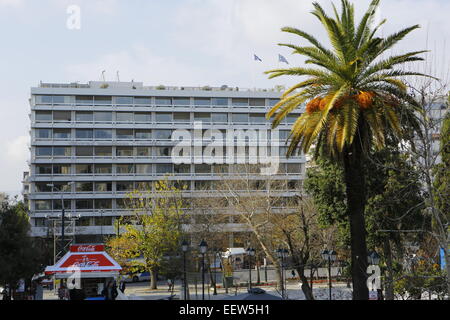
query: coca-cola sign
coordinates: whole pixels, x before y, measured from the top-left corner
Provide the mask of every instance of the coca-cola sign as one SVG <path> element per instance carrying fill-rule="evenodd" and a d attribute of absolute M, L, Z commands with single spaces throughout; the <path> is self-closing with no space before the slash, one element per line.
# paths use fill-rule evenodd
<path fill-rule="evenodd" d="M 104 251 L 104 245 L 72 245 L 70 249 L 71 252 L 97 252 Z"/>

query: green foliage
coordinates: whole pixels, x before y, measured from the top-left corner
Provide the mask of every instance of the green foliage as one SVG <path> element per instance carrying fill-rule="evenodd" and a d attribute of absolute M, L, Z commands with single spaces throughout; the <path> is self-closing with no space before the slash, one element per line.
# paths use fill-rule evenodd
<path fill-rule="evenodd" d="M 23 202 L 11 203 L 6 198 L 0 205 L 0 284 L 10 284 L 15 286 L 19 279 L 23 278 L 29 281 L 34 274 L 42 271 L 43 265 L 42 254 L 28 234 L 30 228 L 29 219 Z"/>
<path fill-rule="evenodd" d="M 273 127 L 277 127 L 284 118 L 295 109 L 307 104 L 306 112 L 301 115 L 292 127 L 291 134 L 291 143 L 287 154 L 292 154 L 299 146 L 306 154 L 314 143 L 327 148 L 329 155 L 337 157 L 347 148 L 353 145 L 354 138 L 358 135 L 368 149 L 372 143 L 380 150 L 385 144 L 386 133 L 390 132 L 399 137 L 403 136 L 405 126 L 417 126 L 417 122 L 413 121 L 413 106 L 417 105 L 412 96 L 407 93 L 406 86 L 400 79 L 406 76 L 425 76 L 419 73 L 402 71 L 401 66 L 408 62 L 424 60 L 418 55 L 426 51 L 417 51 L 385 58 L 384 53 L 420 26 L 413 26 L 386 37 L 377 36 L 378 27 L 371 26 L 380 0 L 373 0 L 368 10 L 359 23 L 355 23 L 354 6 L 347 0 L 342 0 L 342 13 L 334 9 L 335 17 L 330 17 L 318 3 L 313 3 L 314 9 L 312 13 L 319 21 L 327 33 L 332 49 L 327 48 L 312 35 L 296 28 L 286 27 L 281 30 L 296 35 L 310 43 L 305 46 L 284 43 L 279 45 L 293 49 L 293 53 L 306 57 L 305 63 L 309 67 L 295 67 L 287 69 L 278 69 L 267 71 L 271 78 L 282 76 L 296 76 L 307 77 L 300 82 L 284 92 L 279 103 L 267 114 L 268 119 L 274 117 Z"/>
<path fill-rule="evenodd" d="M 435 179 L 434 183 L 435 191 L 435 201 L 437 209 L 441 211 L 443 215 L 447 217 L 447 221 L 450 220 L 450 113 L 447 113 L 446 117 L 444 118 L 440 136 L 441 138 L 441 143 L 440 147 L 442 162 L 436 166 L 435 170 Z"/>
<path fill-rule="evenodd" d="M 121 253 L 131 259 L 141 255 L 144 258 L 146 269 L 152 272 L 158 270 L 164 262 L 164 256 L 177 251 L 182 233 L 181 226 L 183 215 L 183 203 L 178 189 L 172 186 L 165 180 L 156 183 L 155 191 L 142 192 L 136 190 L 128 195 L 128 208 L 134 212 L 133 222 L 125 225 L 125 232 L 120 236 L 125 239 L 125 243 L 124 247 L 129 251 Z"/>

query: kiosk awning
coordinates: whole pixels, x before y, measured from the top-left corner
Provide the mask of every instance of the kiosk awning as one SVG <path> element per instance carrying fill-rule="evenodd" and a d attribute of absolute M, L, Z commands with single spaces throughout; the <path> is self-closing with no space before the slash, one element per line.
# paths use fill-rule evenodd
<path fill-rule="evenodd" d="M 69 252 L 64 255 L 54 266 L 48 266 L 45 270 L 45 275 L 50 275 L 54 274 L 60 277 L 65 277 L 62 275 L 70 275 L 77 271 L 83 274 L 82 277 L 88 277 L 92 278 L 95 273 L 95 277 L 109 277 L 117 274 L 122 268 L 109 254 L 104 251 L 104 245 L 72 245 Z"/>

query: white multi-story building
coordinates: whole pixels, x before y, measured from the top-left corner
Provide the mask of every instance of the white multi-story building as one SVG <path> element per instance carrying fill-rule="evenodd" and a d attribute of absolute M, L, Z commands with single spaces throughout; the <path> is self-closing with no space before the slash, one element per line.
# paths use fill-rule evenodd
<path fill-rule="evenodd" d="M 123 202 L 124 195 L 136 188 L 152 187 L 151 182 L 159 180 L 168 175 L 170 180 L 182 181 L 188 188 L 182 192 L 187 197 L 199 196 L 206 188 L 214 191 L 214 184 L 219 182 L 222 177 L 215 174 L 214 164 L 193 162 L 176 165 L 171 156 L 173 148 L 177 142 L 170 140 L 174 130 L 194 131 L 194 124 L 202 123 L 202 130 L 215 129 L 224 133 L 232 129 L 270 131 L 270 122 L 265 119 L 265 114 L 279 99 L 281 93 L 274 90 L 252 90 L 223 87 L 219 88 L 169 87 L 148 87 L 136 82 L 90 82 L 86 84 L 42 84 L 31 89 L 31 142 L 30 173 L 26 180 L 29 185 L 28 195 L 33 237 L 51 237 L 49 221 L 55 221 L 60 217 L 63 203 L 67 220 L 75 219 L 74 233 L 77 242 L 101 242 L 101 236 L 115 234 L 114 219 L 128 214 Z M 287 117 L 279 127 L 280 147 L 280 168 L 275 177 L 286 182 L 286 197 L 291 196 L 300 190 L 305 169 L 305 157 L 301 155 L 286 159 L 284 141 L 287 137 L 292 124 L 299 115 L 299 111 Z M 223 174 L 232 175 L 234 171 L 226 169 Z"/>

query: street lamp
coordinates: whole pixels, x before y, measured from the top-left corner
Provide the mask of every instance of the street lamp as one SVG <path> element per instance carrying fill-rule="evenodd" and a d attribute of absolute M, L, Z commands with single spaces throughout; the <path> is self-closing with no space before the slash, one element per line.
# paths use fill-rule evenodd
<path fill-rule="evenodd" d="M 187 299 L 187 283 L 186 264 L 186 252 L 188 251 L 189 247 L 189 245 L 187 241 L 185 239 L 182 243 L 181 247 L 183 252 L 183 274 L 184 286 L 184 297 L 186 301 Z"/>
<path fill-rule="evenodd" d="M 329 286 L 329 300 L 332 300 L 332 293 L 331 274 L 331 263 L 335 261 L 336 261 L 337 255 L 335 251 L 333 250 L 327 251 L 329 250 L 323 250 L 321 254 L 323 260 L 328 261 L 328 266 Z"/>
<path fill-rule="evenodd" d="M 283 248 L 279 248 L 278 250 L 277 248 L 277 255 L 280 260 L 281 266 L 281 279 L 282 299 L 286 298 L 285 297 L 285 290 L 284 271 L 284 258 L 287 257 L 288 251 L 288 250 Z"/>
<path fill-rule="evenodd" d="M 247 255 L 248 255 L 249 273 L 249 287 L 248 285 L 249 292 L 252 288 L 252 284 L 251 269 L 251 257 L 255 255 L 255 249 L 250 247 L 249 246 L 246 250 Z"/>
<path fill-rule="evenodd" d="M 61 229 L 61 240 L 60 244 L 61 248 L 61 251 L 64 255 L 65 244 L 64 246 L 65 226 L 65 211 L 63 195 L 63 190 L 58 190 L 52 182 L 51 184 L 47 184 L 47 186 L 51 188 L 52 192 L 59 191 L 61 194 L 61 203 L 62 207 L 61 222 L 62 222 Z M 72 186 L 74 183 L 75 182 L 70 182 L 69 181 L 68 186 Z"/>
<path fill-rule="evenodd" d="M 205 282 L 205 254 L 207 251 L 208 246 L 205 240 L 202 240 L 199 245 L 200 252 L 202 255 L 202 300 L 204 300 L 205 296 L 205 292 L 204 288 Z"/>
<path fill-rule="evenodd" d="M 380 255 L 375 251 L 371 251 L 368 255 L 368 263 L 369 265 L 378 266 L 380 262 Z M 377 299 L 382 300 L 383 300 L 382 289 L 383 288 L 376 288 L 377 290 Z M 372 288 L 373 290 L 373 287 Z"/>

